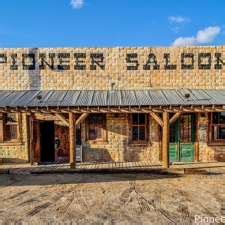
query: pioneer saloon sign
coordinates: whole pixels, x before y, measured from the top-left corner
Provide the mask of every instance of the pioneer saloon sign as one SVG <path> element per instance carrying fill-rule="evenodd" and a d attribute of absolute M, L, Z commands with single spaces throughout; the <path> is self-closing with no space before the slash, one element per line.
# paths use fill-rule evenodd
<path fill-rule="evenodd" d="M 11 54 L 4 53 L 0 53 L 0 66 L 5 64 L 9 65 L 10 70 L 18 70 L 20 66 L 24 70 L 37 70 L 35 69 L 44 70 L 44 69 L 59 70 L 105 70 L 107 62 L 107 58 L 103 53 L 95 52 L 88 54 L 84 52 L 77 53 L 40 53 L 18 54 L 15 53 Z M 149 53 L 145 60 L 141 65 L 138 53 L 132 53 L 126 54 L 126 57 L 120 58 L 125 64 L 127 70 L 158 70 L 162 69 L 167 70 L 173 70 L 180 69 L 185 70 L 200 69 L 205 70 L 210 69 L 214 69 L 218 70 L 222 69 L 225 64 L 225 59 L 223 59 L 222 54 L 218 52 L 213 54 L 208 52 L 204 53 L 181 53 L 179 56 L 180 63 L 178 67 L 171 59 L 170 53 L 164 53 L 162 58 L 157 58 L 156 54 L 152 53 Z M 89 64 L 86 63 L 88 58 Z"/>

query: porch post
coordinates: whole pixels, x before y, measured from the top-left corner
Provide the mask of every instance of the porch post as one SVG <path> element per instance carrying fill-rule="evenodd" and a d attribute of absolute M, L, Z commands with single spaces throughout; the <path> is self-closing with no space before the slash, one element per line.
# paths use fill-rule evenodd
<path fill-rule="evenodd" d="M 163 127 L 162 132 L 163 130 L 162 135 L 162 164 L 164 168 L 169 168 L 169 113 L 167 112 L 163 112 Z"/>
<path fill-rule="evenodd" d="M 70 163 L 70 168 L 76 168 L 76 133 L 75 124 L 76 120 L 75 122 L 75 117 L 73 112 L 69 112 L 69 138 L 70 148 L 70 152 L 69 157 L 70 157 L 69 161 Z"/>
<path fill-rule="evenodd" d="M 27 132 L 29 144 L 28 143 L 29 147 L 29 152 L 30 160 L 30 164 L 33 165 L 34 161 L 34 150 L 33 135 L 33 126 L 34 116 L 32 112 L 30 115 L 26 115 L 27 123 L 28 127 Z"/>

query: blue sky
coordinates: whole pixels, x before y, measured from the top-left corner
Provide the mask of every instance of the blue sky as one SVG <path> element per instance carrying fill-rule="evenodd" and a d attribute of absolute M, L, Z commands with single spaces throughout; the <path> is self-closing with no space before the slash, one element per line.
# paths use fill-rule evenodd
<path fill-rule="evenodd" d="M 225 5 L 225 0 L 37 0 L 2 0 L 0 4 L 0 47 L 102 47 L 125 46 L 169 46 L 174 45 L 178 46 L 195 45 L 223 45 L 225 38 L 225 17 L 224 13 Z"/>

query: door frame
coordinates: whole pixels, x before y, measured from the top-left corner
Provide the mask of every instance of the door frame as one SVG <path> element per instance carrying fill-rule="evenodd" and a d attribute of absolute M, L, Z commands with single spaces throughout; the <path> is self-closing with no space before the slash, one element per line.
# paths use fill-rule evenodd
<path fill-rule="evenodd" d="M 197 138 L 197 128 L 198 114 L 194 113 L 183 113 L 185 114 L 181 114 L 181 115 L 174 123 L 170 125 L 170 131 L 171 131 L 172 126 L 175 126 L 175 135 L 174 137 L 176 141 L 174 142 L 169 142 L 169 159 L 171 163 L 182 162 L 194 162 L 198 158 L 196 155 L 198 152 L 196 148 Z M 191 115 L 191 142 L 181 142 L 180 137 L 181 139 L 181 121 L 180 123 L 181 117 L 184 115 Z M 188 146 L 189 145 L 193 145 L 189 148 L 193 148 L 191 158 L 192 158 L 191 161 L 187 160 L 181 160 L 182 147 Z M 171 159 L 172 149 L 172 147 L 175 152 L 174 156 L 175 160 Z"/>

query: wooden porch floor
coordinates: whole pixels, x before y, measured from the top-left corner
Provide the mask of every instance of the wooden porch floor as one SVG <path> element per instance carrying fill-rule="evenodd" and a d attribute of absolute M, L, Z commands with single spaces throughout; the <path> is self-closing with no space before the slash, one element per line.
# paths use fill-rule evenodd
<path fill-rule="evenodd" d="M 111 172 L 152 172 L 173 171 L 179 171 L 183 172 L 186 170 L 191 170 L 206 169 L 224 167 L 225 169 L 225 162 L 221 162 L 191 163 L 181 163 L 170 165 L 170 168 L 168 169 L 163 168 L 162 165 L 154 165 L 147 161 L 145 162 L 118 162 L 96 163 L 77 163 L 76 169 L 70 169 L 69 164 L 54 164 L 40 165 L 20 164 L 0 164 L 0 173 L 56 173 L 79 172 L 100 172 L 98 173 Z"/>
<path fill-rule="evenodd" d="M 125 169 L 123 170 L 130 169 L 140 169 L 155 168 L 160 168 L 163 166 L 154 164 L 150 163 L 152 162 L 147 161 L 143 162 L 114 162 L 96 163 L 78 163 L 76 167 L 78 169 L 84 169 L 82 170 L 88 169 L 86 170 L 93 169 Z"/>

